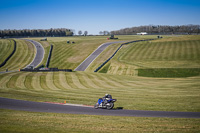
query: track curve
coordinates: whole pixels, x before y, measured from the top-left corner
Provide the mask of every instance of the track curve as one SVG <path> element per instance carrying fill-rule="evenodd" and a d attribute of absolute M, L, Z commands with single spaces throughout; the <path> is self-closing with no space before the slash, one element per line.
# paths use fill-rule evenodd
<path fill-rule="evenodd" d="M 110 45 L 112 44 L 119 43 L 128 42 L 126 41 L 119 41 L 115 42 L 110 42 L 101 44 L 96 50 L 83 61 L 78 67 L 73 70 L 76 71 L 85 71 L 90 64 L 102 53 L 105 49 L 106 48 Z"/>
<path fill-rule="evenodd" d="M 33 40 L 27 39 L 23 39 L 25 40 L 32 43 L 35 47 L 36 49 L 36 54 L 34 59 L 30 64 L 25 67 L 26 68 L 30 66 L 33 66 L 33 68 L 37 67 L 42 61 L 44 57 L 44 49 L 42 45 L 38 42 Z"/>
<path fill-rule="evenodd" d="M 159 117 L 178 118 L 200 118 L 200 112 L 177 112 L 157 111 L 151 111 L 131 110 L 117 110 L 96 109 L 89 107 L 84 107 L 67 105 L 63 105 L 47 103 L 35 102 L 20 100 L 11 99 L 5 98 L 1 98 L 0 96 L 0 108 L 3 109 L 19 110 L 23 111 L 42 112 L 60 113 L 73 114 L 78 114 L 97 115 L 117 116 L 123 116 L 142 117 Z"/>

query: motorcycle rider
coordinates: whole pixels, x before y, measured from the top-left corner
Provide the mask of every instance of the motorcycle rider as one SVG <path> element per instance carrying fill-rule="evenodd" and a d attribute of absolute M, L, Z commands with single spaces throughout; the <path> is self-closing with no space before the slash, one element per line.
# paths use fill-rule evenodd
<path fill-rule="evenodd" d="M 94 106 L 95 109 L 101 108 L 112 109 L 114 106 L 114 101 L 115 103 L 117 99 L 112 99 L 112 96 L 109 94 L 105 94 L 105 96 L 101 98 L 98 99 L 98 101 Z"/>
<path fill-rule="evenodd" d="M 110 94 L 106 94 L 104 95 L 106 96 L 102 97 L 103 103 L 102 101 L 102 105 L 106 104 L 108 100 L 112 99 L 112 96 Z"/>

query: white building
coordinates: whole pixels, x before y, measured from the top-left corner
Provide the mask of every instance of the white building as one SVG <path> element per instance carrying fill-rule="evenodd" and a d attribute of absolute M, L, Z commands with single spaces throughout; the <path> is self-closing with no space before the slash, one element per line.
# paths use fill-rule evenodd
<path fill-rule="evenodd" d="M 145 35 L 149 33 L 146 32 L 139 32 L 141 33 L 137 33 L 137 35 Z"/>

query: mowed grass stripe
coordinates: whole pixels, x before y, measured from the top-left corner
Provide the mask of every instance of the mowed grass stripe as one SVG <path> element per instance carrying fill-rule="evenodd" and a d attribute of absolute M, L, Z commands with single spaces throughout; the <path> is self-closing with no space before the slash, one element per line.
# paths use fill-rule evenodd
<path fill-rule="evenodd" d="M 106 77 L 103 73 L 101 77 L 103 80 L 104 80 L 109 82 L 111 86 L 118 88 L 121 87 L 127 87 L 123 85 L 118 81 L 116 81 L 111 77 L 113 76 L 110 76 Z"/>
<path fill-rule="evenodd" d="M 66 79 L 65 72 L 59 72 L 59 82 L 61 86 L 67 90 L 71 90 L 72 89 L 73 91 L 73 88 L 68 84 Z"/>
<path fill-rule="evenodd" d="M 21 89 L 27 89 L 25 86 L 25 82 L 26 76 L 30 73 L 24 72 L 20 72 L 20 74 L 16 81 L 16 88 Z"/>
<path fill-rule="evenodd" d="M 97 85 L 101 85 L 103 89 L 104 88 L 113 88 L 112 84 L 111 86 L 109 82 L 108 84 L 108 82 L 103 80 L 100 74 L 98 75 L 91 75 L 94 79 L 94 80 Z"/>
<path fill-rule="evenodd" d="M 47 80 L 46 82 L 47 78 L 46 80 L 47 76 L 46 78 L 47 73 L 45 72 L 43 72 L 40 77 L 40 84 L 43 89 L 43 90 L 47 91 L 51 89 L 47 86 Z"/>
<path fill-rule="evenodd" d="M 197 50 L 195 49 L 199 47 L 196 47 L 196 44 L 199 44 L 195 42 L 197 41 L 194 42 L 191 42 L 191 46 L 187 45 L 185 46 L 187 46 L 186 50 L 187 56 L 188 54 L 187 58 L 188 60 L 192 59 L 196 59 L 196 55 L 198 55 L 193 52 L 193 51 Z"/>
<path fill-rule="evenodd" d="M 194 44 L 195 48 L 193 46 L 194 52 L 195 50 L 195 54 L 194 59 L 200 59 L 200 41 L 196 41 Z"/>
<path fill-rule="evenodd" d="M 89 80 L 89 79 L 85 73 L 86 72 L 79 72 L 81 73 L 77 73 L 77 77 L 79 78 L 80 83 L 86 87 L 87 88 L 95 88 L 90 84 L 94 84 L 90 81 L 92 80 Z M 96 87 L 97 87 L 97 86 L 96 85 Z"/>
<path fill-rule="evenodd" d="M 53 45 L 55 46 L 52 54 L 52 58 L 51 61 L 52 61 L 50 65 L 52 65 L 52 67 L 58 67 L 59 65 L 59 68 L 65 68 L 68 66 L 65 67 L 66 63 L 67 60 L 70 55 L 72 55 L 72 48 L 71 48 L 72 46 L 60 44 L 56 44 L 58 45 Z"/>
<path fill-rule="evenodd" d="M 14 48 L 14 42 L 10 40 L 4 39 L 0 39 L 0 64 L 10 55 Z"/>
<path fill-rule="evenodd" d="M 63 87 L 60 82 L 60 76 L 59 72 L 54 72 L 53 75 L 53 82 L 56 87 L 62 90 L 66 90 L 67 89 Z"/>
<path fill-rule="evenodd" d="M 6 69 L 11 70 L 17 70 L 24 67 L 32 62 L 32 61 L 34 57 L 34 47 L 32 46 L 26 46 L 31 44 L 28 44 L 22 40 L 16 40 L 17 45 L 15 53 L 13 55 L 8 61 L 1 69 L 0 67 L 1 71 L 5 71 Z"/>
<path fill-rule="evenodd" d="M 40 79 L 41 73 L 35 73 L 33 76 L 32 81 L 33 82 L 31 82 L 34 89 L 35 90 L 43 90 L 43 89 L 40 84 Z"/>
<path fill-rule="evenodd" d="M 97 88 L 101 87 L 99 88 L 106 88 L 105 84 L 99 80 L 98 80 L 96 75 L 92 74 L 88 74 L 88 78 L 96 85 L 100 87 Z"/>
<path fill-rule="evenodd" d="M 79 76 L 78 78 L 77 73 L 71 73 L 72 81 L 74 85 L 75 83 L 75 87 L 76 86 L 80 89 L 85 89 L 88 88 L 83 85 L 83 83 L 82 85 L 83 81 L 79 80 Z M 81 83 L 81 82 L 82 82 L 82 83 Z"/>
<path fill-rule="evenodd" d="M 0 78 L 1 76 L 0 81 L 0 88 L 7 88 L 7 83 L 10 79 L 10 77 L 11 79 L 13 75 L 16 75 L 16 73 L 8 73 L 4 74 L 0 74 Z"/>
<path fill-rule="evenodd" d="M 30 90 L 34 90 L 34 89 L 31 83 L 32 83 L 32 79 L 34 74 L 35 73 L 27 72 L 29 74 L 26 75 L 25 82 L 25 87 Z"/>
<path fill-rule="evenodd" d="M 139 58 L 144 59 L 145 58 L 145 54 L 146 54 L 150 46 L 149 46 L 147 42 L 143 42 L 141 45 L 143 46 L 141 50 L 140 49 L 140 53 L 141 53 Z"/>
<path fill-rule="evenodd" d="M 46 79 L 46 81 L 47 87 L 51 89 L 52 90 L 61 90 L 55 86 L 53 79 L 53 72 L 47 72 Z"/>
<path fill-rule="evenodd" d="M 101 88 L 101 86 L 96 85 L 93 80 L 93 77 L 92 80 L 90 76 L 89 78 L 89 75 L 86 73 L 84 73 L 84 78 L 87 83 L 88 84 L 92 87 L 90 88 Z"/>
<path fill-rule="evenodd" d="M 32 53 L 30 52 L 29 52 L 28 48 L 28 44 L 21 40 L 17 40 L 17 43 L 21 45 L 22 47 L 21 46 L 21 51 L 24 51 L 20 53 L 22 53 L 17 60 L 18 64 L 15 66 L 18 68 L 22 67 L 22 68 L 29 62 L 25 62 L 27 61 L 27 57 L 29 53 Z"/>
<path fill-rule="evenodd" d="M 33 45 L 33 44 L 27 41 L 25 41 L 21 40 L 22 43 L 26 46 L 27 50 L 25 50 L 26 54 L 24 52 L 23 57 L 24 57 L 21 65 L 19 66 L 23 68 L 26 66 L 31 63 L 34 58 L 36 51 L 36 50 Z"/>
<path fill-rule="evenodd" d="M 76 88 L 77 90 L 78 86 L 75 85 L 72 79 L 72 77 L 71 73 L 66 73 L 65 76 L 66 74 L 66 79 L 68 84 L 70 84 L 68 85 L 72 87 L 70 88 Z"/>
<path fill-rule="evenodd" d="M 15 54 L 14 52 L 14 56 L 11 57 L 13 60 L 12 59 L 12 63 L 10 63 L 10 66 L 9 64 L 8 69 L 15 70 L 13 69 L 20 68 L 19 66 L 21 65 L 21 58 L 23 58 L 22 55 L 23 57 L 23 52 L 25 52 L 25 48 L 23 47 L 25 47 L 21 42 L 17 41 L 17 48 Z M 13 57 L 14 57 L 14 59 L 12 58 Z"/>
<path fill-rule="evenodd" d="M 141 43 L 137 43 L 134 45 L 130 46 L 128 50 L 125 48 L 120 52 L 124 54 L 119 54 L 118 58 L 114 58 L 115 60 L 135 66 L 144 67 L 151 67 L 155 68 L 156 67 L 160 68 L 164 67 L 164 68 L 168 67 L 172 68 L 174 67 L 179 68 L 177 67 L 183 68 L 187 66 L 187 68 L 191 67 L 192 68 L 197 66 L 199 58 L 196 58 L 196 56 L 200 55 L 200 49 L 198 49 L 200 42 L 199 40 L 191 40 L 189 41 L 175 41 L 161 42 L 157 42 L 151 41 L 151 43 Z M 118 69 L 120 69 L 120 63 L 118 63 L 119 67 Z M 139 45 L 139 48 L 135 48 L 136 46 L 138 47 Z M 112 64 L 112 62 L 110 66 L 114 66 Z M 137 54 L 138 49 L 140 50 Z M 126 67 L 123 68 L 126 69 Z M 146 50 L 147 47 L 147 52 Z M 169 65 L 171 64 L 172 66 Z"/>
<path fill-rule="evenodd" d="M 19 73 L 16 74 L 11 76 L 9 80 L 6 84 L 7 88 L 13 88 L 17 89 L 16 84 L 16 82 L 19 77 L 19 75 L 22 75 Z"/>

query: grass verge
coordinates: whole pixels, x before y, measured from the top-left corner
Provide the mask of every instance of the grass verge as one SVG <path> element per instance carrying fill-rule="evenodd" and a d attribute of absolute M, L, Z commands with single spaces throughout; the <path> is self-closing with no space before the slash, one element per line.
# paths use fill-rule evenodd
<path fill-rule="evenodd" d="M 200 119 L 193 119 L 171 118 L 151 118 L 129 117 L 107 116 L 83 115 L 66 114 L 44 113 L 38 113 L 22 111 L 17 111 L 0 109 L 0 132 L 5 133 L 15 132 L 16 133 L 20 132 L 21 133 L 55 133 L 78 132 L 107 132 L 105 133 L 116 132 L 116 133 L 125 132 L 180 132 L 184 133 L 189 132 L 200 132 Z"/>

